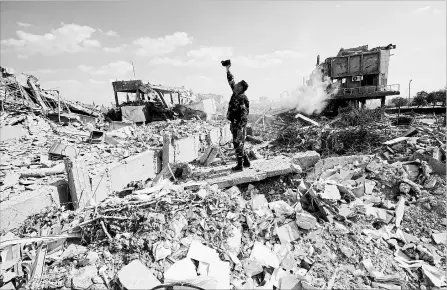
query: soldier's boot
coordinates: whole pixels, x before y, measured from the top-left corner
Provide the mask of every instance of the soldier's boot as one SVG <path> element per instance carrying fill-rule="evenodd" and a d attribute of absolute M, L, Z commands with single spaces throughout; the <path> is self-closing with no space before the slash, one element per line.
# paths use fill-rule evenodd
<path fill-rule="evenodd" d="M 250 167 L 251 165 L 250 161 L 247 155 L 248 154 L 244 154 L 243 161 L 243 167 Z"/>
<path fill-rule="evenodd" d="M 243 157 L 238 157 L 237 160 L 237 165 L 234 167 L 230 169 L 233 171 L 243 171 Z"/>

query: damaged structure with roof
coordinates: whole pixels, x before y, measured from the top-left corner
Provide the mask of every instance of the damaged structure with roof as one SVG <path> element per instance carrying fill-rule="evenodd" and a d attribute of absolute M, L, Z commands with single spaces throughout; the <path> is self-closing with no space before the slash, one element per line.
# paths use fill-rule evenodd
<path fill-rule="evenodd" d="M 337 55 L 338 56 L 326 58 L 325 61 L 320 63 L 320 56 L 317 56 L 317 68 L 312 74 L 321 73 L 322 78 L 328 78 L 338 89 L 332 97 L 331 104 L 336 106 L 342 102 L 349 102 L 353 104 L 365 106 L 366 100 L 376 99 L 380 99 L 382 108 L 384 106 L 386 97 L 400 94 L 400 84 L 388 84 L 388 72 L 391 54 L 391 50 L 396 48 L 396 45 L 389 44 L 383 47 L 376 47 L 369 50 L 367 45 L 346 49 L 341 48 Z M 306 85 L 312 85 L 312 76 Z"/>

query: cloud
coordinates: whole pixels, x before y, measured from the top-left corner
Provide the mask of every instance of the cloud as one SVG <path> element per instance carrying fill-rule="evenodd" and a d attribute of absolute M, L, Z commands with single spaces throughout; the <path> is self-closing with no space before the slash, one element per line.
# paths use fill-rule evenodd
<path fill-rule="evenodd" d="M 17 52 L 21 55 L 25 56 L 29 56 L 37 54 L 47 55 L 45 56 L 67 53 L 74 53 L 91 50 L 92 49 L 99 48 L 101 45 L 99 41 L 91 38 L 93 33 L 97 30 L 88 26 L 84 26 L 76 24 L 63 24 L 58 29 L 53 29 L 49 32 L 41 35 L 29 33 L 21 30 L 16 31 L 17 38 L 11 38 L 3 40 L 0 42 L 3 47 Z"/>
<path fill-rule="evenodd" d="M 28 74 L 34 75 L 45 74 L 51 74 L 59 72 L 61 70 L 55 69 L 36 69 L 38 70 L 33 70 L 28 72 Z"/>
<path fill-rule="evenodd" d="M 93 79 L 89 79 L 89 82 L 96 85 L 101 85 L 109 83 L 108 81 L 98 80 Z"/>
<path fill-rule="evenodd" d="M 91 67 L 93 66 L 79 65 L 78 67 L 81 71 L 89 73 L 96 76 L 103 76 L 107 75 L 108 76 L 119 77 L 124 76 L 133 71 L 133 67 L 132 64 L 126 61 L 116 61 L 118 62 L 113 62 L 103 66 L 97 68 Z"/>
<path fill-rule="evenodd" d="M 28 23 L 18 22 L 17 21 L 17 25 L 23 27 L 31 27 L 35 25 L 33 25 Z"/>
<path fill-rule="evenodd" d="M 419 8 L 413 10 L 412 13 L 414 14 L 418 14 L 426 12 L 430 10 L 431 8 L 430 6 L 427 6 Z"/>
<path fill-rule="evenodd" d="M 175 51 L 177 47 L 186 45 L 192 43 L 193 38 L 189 36 L 184 32 L 176 32 L 171 35 L 167 35 L 163 37 L 156 38 L 144 37 L 138 38 L 132 42 L 138 47 L 136 51 L 136 55 L 147 56 L 154 56 L 167 54 Z"/>
<path fill-rule="evenodd" d="M 122 45 L 114 47 L 104 47 L 103 50 L 107 53 L 118 53 L 124 51 L 124 49 L 128 46 L 125 44 Z"/>
<path fill-rule="evenodd" d="M 193 50 L 188 51 L 185 55 L 189 58 L 185 60 L 178 58 L 164 57 L 160 57 L 152 59 L 150 63 L 153 64 L 162 64 L 176 66 L 185 66 L 202 67 L 206 67 L 218 64 L 221 60 L 230 58 L 233 54 L 233 48 L 229 47 L 200 47 L 200 48 Z"/>
<path fill-rule="evenodd" d="M 241 66 L 255 68 L 262 68 L 271 66 L 281 64 L 285 58 L 302 58 L 304 55 L 294 51 L 289 50 L 277 51 L 266 54 L 243 56 L 233 56 L 233 47 L 202 47 L 198 49 L 188 51 L 186 55 L 189 58 L 185 60 L 180 58 L 162 57 L 155 58 L 151 60 L 150 64 L 160 64 L 176 66 L 183 66 L 206 67 L 218 64 L 222 60 L 231 58 L 233 62 Z"/>
<path fill-rule="evenodd" d="M 110 30 L 106 32 L 105 31 L 104 35 L 109 36 L 118 36 L 117 32 L 113 31 L 114 30 Z"/>

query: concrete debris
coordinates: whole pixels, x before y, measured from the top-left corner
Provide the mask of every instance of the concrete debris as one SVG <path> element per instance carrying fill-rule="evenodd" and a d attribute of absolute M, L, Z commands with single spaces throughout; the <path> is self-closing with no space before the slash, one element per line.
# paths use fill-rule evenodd
<path fill-rule="evenodd" d="M 189 91 L 145 84 L 140 81 L 117 82 L 114 86 L 116 92 L 129 90 L 152 101 L 153 105 L 140 100 L 120 104 L 105 114 L 95 107 L 62 100 L 61 106 L 68 106 L 58 115 L 57 94 L 45 93 L 34 79 L 13 94 L 9 84 L 20 85 L 10 76 L 4 77 L 2 72 L 0 91 L 7 96 L 0 114 L 2 163 L 0 167 L 0 218 L 2 234 L 8 232 L 0 237 L 1 275 L 0 286 L 33 289 L 148 289 L 172 283 L 189 283 L 204 289 L 320 289 L 364 289 L 372 287 L 387 289 L 445 287 L 445 217 L 441 209 L 445 207 L 445 167 L 445 128 L 438 122 L 426 123 L 415 120 L 411 126 L 393 126 L 388 117 L 382 117 L 373 110 L 340 110 L 339 116 L 331 121 L 322 116 L 309 118 L 288 110 L 270 116 L 267 123 L 263 113 L 259 112 L 246 143 L 252 165 L 241 172 L 232 172 L 234 157 L 230 127 L 218 111 L 207 105 L 212 102 L 200 100 L 191 106 L 208 112 L 172 105 L 159 92 L 192 103 L 193 95 Z M 124 118 L 131 122 L 115 121 Z"/>
<path fill-rule="evenodd" d="M 305 212 L 301 212 L 296 214 L 296 223 L 298 226 L 299 227 L 306 230 L 310 230 L 314 228 L 317 222 L 316 218 L 310 214 Z"/>
<path fill-rule="evenodd" d="M 118 279 L 122 286 L 126 289 L 131 290 L 146 289 L 150 289 L 157 286 L 162 284 L 158 280 L 147 267 L 138 260 L 134 260 L 122 268 L 118 274 Z"/>

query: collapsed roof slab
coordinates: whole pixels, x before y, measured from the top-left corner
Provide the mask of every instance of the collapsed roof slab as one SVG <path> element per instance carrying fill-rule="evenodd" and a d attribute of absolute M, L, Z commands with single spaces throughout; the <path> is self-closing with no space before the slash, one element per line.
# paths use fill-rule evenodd
<path fill-rule="evenodd" d="M 212 185 L 217 184 L 219 188 L 225 188 L 240 184 L 255 182 L 263 180 L 267 178 L 276 176 L 302 172 L 301 167 L 293 163 L 291 159 L 283 156 L 279 156 L 272 159 L 264 160 L 255 160 L 251 162 L 251 167 L 238 172 L 233 172 L 231 169 L 235 164 L 221 166 L 210 168 L 197 169 L 197 171 L 193 174 L 198 177 L 208 177 L 203 181 Z M 198 184 L 190 184 L 192 189 Z M 184 187 L 186 188 L 190 187 L 188 184 Z"/>

